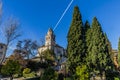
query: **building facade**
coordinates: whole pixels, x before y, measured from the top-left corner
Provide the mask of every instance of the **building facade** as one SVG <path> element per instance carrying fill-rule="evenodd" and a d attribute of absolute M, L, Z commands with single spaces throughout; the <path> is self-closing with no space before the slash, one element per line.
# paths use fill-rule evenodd
<path fill-rule="evenodd" d="M 0 62 L 4 62 L 6 59 L 6 58 L 3 60 L 2 60 L 5 55 L 4 53 L 6 46 L 5 44 L 1 43 L 0 44 Z"/>
<path fill-rule="evenodd" d="M 5 49 L 5 47 L 6 45 L 2 43 L 0 43 L 0 60 L 2 56 Z"/>
<path fill-rule="evenodd" d="M 55 35 L 52 29 L 50 28 L 47 33 L 45 37 L 45 44 L 38 49 L 38 55 L 37 53 L 36 57 L 39 57 L 43 51 L 47 50 L 48 49 L 54 51 L 54 53 L 56 57 L 56 58 L 60 60 L 59 61 L 58 63 L 58 60 L 57 60 L 56 61 L 59 65 L 57 68 L 58 69 L 60 69 L 61 66 L 60 66 L 62 63 L 66 61 L 65 54 L 66 56 L 66 50 L 62 47 L 60 45 L 56 44 L 55 37 Z"/>

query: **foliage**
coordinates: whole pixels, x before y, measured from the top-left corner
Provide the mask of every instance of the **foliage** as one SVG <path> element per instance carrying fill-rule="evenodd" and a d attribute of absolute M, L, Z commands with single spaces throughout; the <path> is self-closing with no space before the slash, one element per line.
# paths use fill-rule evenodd
<path fill-rule="evenodd" d="M 21 67 L 18 61 L 10 60 L 6 63 L 6 64 L 2 66 L 1 73 L 4 75 L 13 76 L 15 74 L 21 75 Z"/>
<path fill-rule="evenodd" d="M 41 66 L 46 67 L 46 64 L 43 64 L 39 62 L 35 61 L 29 60 L 27 66 L 29 68 L 33 71 L 37 71 L 41 68 L 43 67 Z M 35 66 L 32 66 L 33 65 Z"/>
<path fill-rule="evenodd" d="M 42 54 L 44 59 L 54 61 L 55 59 L 54 52 L 50 50 L 47 50 L 42 53 L 40 54 Z"/>
<path fill-rule="evenodd" d="M 16 46 L 17 48 L 17 50 L 21 50 L 22 54 L 23 57 L 28 59 L 35 56 L 37 52 L 38 46 L 37 41 L 33 41 L 29 39 L 24 39 L 26 40 L 18 41 L 18 42 Z"/>
<path fill-rule="evenodd" d="M 112 71 L 114 67 L 113 68 L 113 63 L 111 57 L 112 50 L 110 41 L 109 40 L 107 37 L 107 35 L 103 32 L 100 24 L 96 17 L 94 17 L 92 23 L 91 28 L 89 23 L 87 20 L 86 22 L 84 26 L 85 27 L 83 27 L 81 15 L 78 7 L 75 7 L 74 10 L 72 22 L 69 30 L 67 38 L 68 42 L 67 51 L 68 56 L 68 60 L 67 61 L 69 70 L 72 74 L 70 75 L 74 75 L 76 71 L 75 68 L 79 66 L 79 67 L 83 67 L 80 65 L 85 64 L 88 66 L 88 70 L 87 68 L 89 74 L 92 72 L 92 73 L 96 73 L 96 72 L 102 76 L 105 74 L 103 74 L 105 71 L 106 76 L 108 74 L 107 71 Z M 90 76 L 90 75 L 87 76 L 91 77 Z"/>
<path fill-rule="evenodd" d="M 85 49 L 85 54 L 89 53 L 88 52 L 88 47 L 90 43 L 91 38 L 89 37 L 91 36 L 90 29 L 90 25 L 88 21 L 86 21 L 84 27 L 84 37 Z M 88 37 L 88 35 L 89 35 L 89 36 Z"/>
<path fill-rule="evenodd" d="M 31 78 L 36 77 L 36 76 L 35 72 L 31 72 L 31 69 L 27 68 L 26 67 L 23 71 L 23 77 L 27 78 Z"/>
<path fill-rule="evenodd" d="M 86 65 L 84 65 L 76 67 L 76 74 L 78 78 L 76 79 L 79 80 L 89 80 L 88 77 L 89 79 L 89 75 L 88 70 Z"/>
<path fill-rule="evenodd" d="M 114 78 L 114 80 L 120 80 L 119 78 Z"/>
<path fill-rule="evenodd" d="M 91 29 L 87 30 L 90 32 L 86 34 L 87 37 L 86 37 L 88 49 L 87 50 L 87 65 L 91 67 L 89 67 L 90 72 L 99 71 L 100 75 L 103 75 L 103 72 L 107 70 L 111 70 L 113 66 L 111 58 L 110 54 L 111 56 L 111 46 L 109 41 L 106 35 L 105 36 L 102 30 L 101 26 L 96 17 L 94 17 L 93 20 Z"/>
<path fill-rule="evenodd" d="M 23 74 L 29 74 L 31 71 L 31 69 L 27 68 L 26 67 L 23 71 Z"/>
<path fill-rule="evenodd" d="M 67 63 L 68 61 L 68 66 L 71 73 L 74 74 L 75 72 L 75 68 L 83 62 L 84 62 L 85 53 L 84 55 L 85 48 L 83 47 L 85 47 L 84 43 L 83 39 L 84 41 L 84 31 L 83 27 L 82 18 L 78 7 L 76 6 L 74 9 L 74 11 L 71 25 L 70 26 L 70 27 L 67 37 L 68 44 L 67 49 L 68 59 Z"/>
<path fill-rule="evenodd" d="M 7 21 L 3 27 L 3 34 L 2 34 L 5 38 L 5 43 L 6 41 L 5 45 L 6 45 L 4 50 L 3 53 L 2 58 L 1 56 L 0 64 L 2 64 L 5 58 L 7 51 L 8 50 L 10 45 L 11 45 L 11 41 L 12 42 L 18 38 L 19 36 L 20 38 L 19 26 L 18 21 L 14 19 L 11 18 L 7 20 Z"/>
<path fill-rule="evenodd" d="M 58 75 L 56 71 L 53 71 L 55 70 L 51 68 L 47 68 L 47 70 L 46 68 L 43 74 L 40 79 L 41 80 L 58 80 L 57 77 L 58 79 Z"/>
<path fill-rule="evenodd" d="M 73 79 L 66 77 L 68 78 L 64 78 L 64 80 L 71 80 Z"/>
<path fill-rule="evenodd" d="M 43 63 L 47 63 L 49 67 L 50 66 L 53 66 L 55 61 L 55 55 L 53 51 L 49 50 L 46 50 L 40 54 L 42 64 Z"/>
<path fill-rule="evenodd" d="M 26 78 L 32 78 L 36 77 L 36 73 L 34 72 L 32 72 L 28 74 L 23 74 L 23 77 Z"/>
<path fill-rule="evenodd" d="M 41 61 L 41 65 L 44 64 L 46 65 L 40 67 L 45 69 L 43 74 L 42 75 L 40 80 L 58 80 L 58 75 L 56 71 L 52 68 L 54 66 L 55 60 L 55 56 L 54 52 L 50 50 L 47 50 L 43 52 L 40 54 Z"/>
<path fill-rule="evenodd" d="M 21 53 L 23 51 L 15 49 L 12 55 L 7 59 L 5 63 L 7 63 L 7 61 L 11 60 L 18 61 L 22 68 L 25 68 L 27 64 L 27 62 L 24 58 Z"/>
<path fill-rule="evenodd" d="M 63 80 L 64 79 L 64 75 L 61 73 L 59 73 L 58 76 L 58 80 Z"/>

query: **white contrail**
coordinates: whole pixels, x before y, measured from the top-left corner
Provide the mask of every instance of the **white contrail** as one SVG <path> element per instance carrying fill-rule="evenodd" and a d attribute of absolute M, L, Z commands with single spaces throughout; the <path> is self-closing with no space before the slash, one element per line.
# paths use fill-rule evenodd
<path fill-rule="evenodd" d="M 54 31 L 57 27 L 60 22 L 66 13 L 69 8 L 73 2 L 75 0 L 71 0 L 71 2 L 70 2 L 65 10 L 58 21 L 53 30 Z"/>

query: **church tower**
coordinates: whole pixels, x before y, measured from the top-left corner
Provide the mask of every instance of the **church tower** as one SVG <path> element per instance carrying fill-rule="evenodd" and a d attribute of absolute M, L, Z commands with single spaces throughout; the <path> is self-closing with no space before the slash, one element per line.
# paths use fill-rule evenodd
<path fill-rule="evenodd" d="M 50 27 L 45 37 L 45 44 L 39 48 L 38 49 L 38 55 L 37 53 L 36 58 L 34 58 L 35 60 L 38 56 L 39 57 L 43 56 L 42 52 L 47 51 L 45 50 L 49 50 L 48 49 L 53 51 L 56 58 L 55 61 L 58 65 L 53 67 L 55 68 L 53 69 L 58 70 L 62 70 L 64 67 L 65 66 L 61 63 L 64 63 L 66 61 L 66 57 L 62 56 L 65 55 L 66 55 L 66 50 L 61 46 L 57 44 L 55 40 L 55 36 L 54 32 Z M 44 62 L 46 60 L 43 58 L 40 60 Z M 58 60 L 59 57 L 59 62 Z M 37 61 L 38 61 L 38 60 L 37 59 Z M 63 67 L 62 68 L 62 66 L 63 66 Z"/>
<path fill-rule="evenodd" d="M 47 33 L 47 34 L 45 38 L 45 46 L 48 46 L 50 50 L 54 49 L 55 43 L 56 45 L 55 40 L 55 36 L 53 30 L 50 28 Z"/>

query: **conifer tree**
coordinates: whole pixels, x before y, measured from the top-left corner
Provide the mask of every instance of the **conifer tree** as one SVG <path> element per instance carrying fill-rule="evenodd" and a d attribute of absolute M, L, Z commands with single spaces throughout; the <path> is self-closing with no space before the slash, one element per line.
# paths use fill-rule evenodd
<path fill-rule="evenodd" d="M 109 55 L 110 51 L 109 53 L 110 47 L 109 49 L 109 44 L 107 44 L 108 41 L 107 36 L 106 38 L 102 30 L 101 26 L 98 21 L 96 17 L 93 18 L 93 19 L 91 31 L 91 39 L 89 34 L 86 40 L 88 41 L 87 47 L 88 45 L 88 63 L 89 61 L 88 65 L 90 65 L 92 71 L 97 71 L 102 75 L 103 72 L 108 68 L 110 68 L 106 66 L 109 66 L 108 62 L 111 62 L 111 59 Z"/>
<path fill-rule="evenodd" d="M 86 21 L 84 27 L 84 35 L 85 47 L 85 55 L 87 56 L 88 51 L 87 53 L 88 45 L 87 45 L 91 39 L 90 38 L 91 37 L 90 34 L 91 36 L 90 29 L 90 25 L 88 21 Z M 87 41 L 88 39 L 89 38 L 89 41 Z"/>
<path fill-rule="evenodd" d="M 91 60 L 93 56 L 94 55 L 90 55 L 89 52 L 90 50 L 91 52 L 92 42 L 92 33 L 90 25 L 88 21 L 86 21 L 84 26 L 85 30 L 84 28 L 85 32 L 85 48 L 86 60 L 86 64 L 88 68 L 89 74 L 92 70 L 91 69 L 91 64 L 90 66 L 91 62 L 90 60 Z"/>
<path fill-rule="evenodd" d="M 106 32 L 104 35 L 106 47 L 106 51 L 104 51 L 108 53 L 108 59 L 107 57 L 108 61 L 107 61 L 109 65 L 113 66 L 113 64 L 112 57 L 113 59 L 112 52 L 112 47 L 110 42 L 106 34 Z"/>
<path fill-rule="evenodd" d="M 110 75 L 113 74 L 111 72 L 113 71 L 114 67 L 114 65 L 112 60 L 113 56 L 112 53 L 112 49 L 111 44 L 105 32 L 104 36 L 105 40 L 105 46 L 106 60 L 106 65 L 104 66 L 106 73 L 105 72 L 106 78 L 106 80 L 113 80 L 114 77 Z"/>
<path fill-rule="evenodd" d="M 83 40 L 84 38 L 83 33 L 84 35 L 83 27 L 82 18 L 78 7 L 76 6 L 74 9 L 74 11 L 71 26 L 70 24 L 70 28 L 67 36 L 68 44 L 67 48 L 68 60 L 68 66 L 71 73 L 74 74 L 75 72 L 75 70 L 77 66 L 82 64 L 84 60 L 84 55 L 85 57 L 84 53 L 85 49 L 84 48 L 84 41 Z"/>

